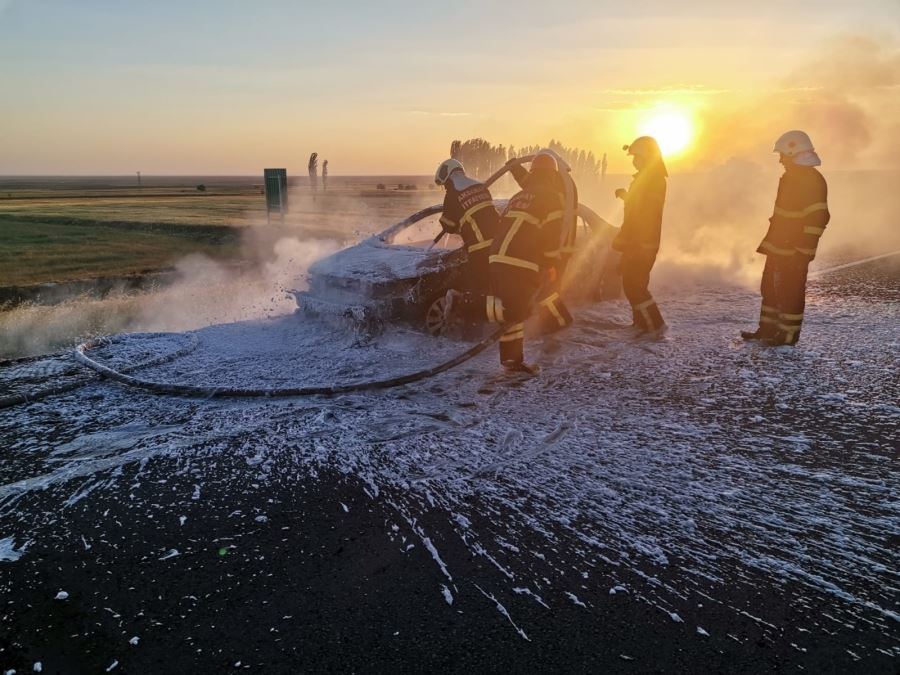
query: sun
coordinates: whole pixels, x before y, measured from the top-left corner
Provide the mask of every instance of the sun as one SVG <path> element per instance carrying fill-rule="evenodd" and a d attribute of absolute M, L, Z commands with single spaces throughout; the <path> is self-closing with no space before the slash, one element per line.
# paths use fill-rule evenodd
<path fill-rule="evenodd" d="M 652 136 L 657 140 L 663 155 L 667 157 L 679 154 L 689 147 L 694 137 L 694 127 L 691 117 L 685 112 L 672 109 L 665 109 L 652 112 L 640 126 L 640 134 Z"/>

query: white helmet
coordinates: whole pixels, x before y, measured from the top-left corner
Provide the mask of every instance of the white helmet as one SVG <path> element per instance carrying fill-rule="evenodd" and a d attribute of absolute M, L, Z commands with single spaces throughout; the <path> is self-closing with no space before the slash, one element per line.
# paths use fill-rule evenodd
<path fill-rule="evenodd" d="M 443 186 L 454 171 L 459 170 L 464 172 L 464 168 L 461 162 L 452 158 L 444 161 L 440 164 L 436 171 L 434 180 L 437 185 Z"/>
<path fill-rule="evenodd" d="M 805 132 L 798 130 L 791 130 L 781 135 L 775 143 L 773 152 L 778 152 L 789 157 L 793 157 L 801 153 L 810 152 L 814 151 L 814 147 L 809 137 Z"/>

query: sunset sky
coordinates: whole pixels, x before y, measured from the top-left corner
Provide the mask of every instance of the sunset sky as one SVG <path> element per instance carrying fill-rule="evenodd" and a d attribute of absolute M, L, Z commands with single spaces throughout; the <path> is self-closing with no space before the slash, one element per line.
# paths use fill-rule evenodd
<path fill-rule="evenodd" d="M 807 128 L 825 160 L 849 168 L 900 168 L 900 9 L 899 0 L 707 2 L 492 1 L 416 2 L 247 2 L 231 1 L 133 2 L 85 0 L 0 0 L 0 174 L 256 174 L 263 166 L 286 165 L 290 173 L 303 173 L 311 150 L 330 160 L 332 174 L 428 174 L 447 153 L 450 140 L 481 136 L 496 144 L 545 144 L 550 138 L 610 156 L 610 171 L 628 169 L 620 146 L 642 132 L 648 119 L 665 112 L 691 124 L 691 143 L 671 163 L 688 171 L 738 157 L 768 162 L 773 139 L 786 128 Z"/>

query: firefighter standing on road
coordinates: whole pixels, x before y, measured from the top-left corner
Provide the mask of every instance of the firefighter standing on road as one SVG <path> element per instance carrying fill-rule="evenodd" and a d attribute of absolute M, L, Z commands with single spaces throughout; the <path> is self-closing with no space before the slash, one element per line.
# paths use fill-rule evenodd
<path fill-rule="evenodd" d="M 524 188 L 510 199 L 501 216 L 499 231 L 491 249 L 490 262 L 491 294 L 486 299 L 487 320 L 508 325 L 499 343 L 501 364 L 509 370 L 535 372 L 536 368 L 524 362 L 524 323 L 530 313 L 538 291 L 546 280 L 547 272 L 556 262 L 553 254 L 559 250 L 563 225 L 564 204 L 557 188 L 558 166 L 555 158 L 549 154 L 538 154 L 533 160 Z"/>
<path fill-rule="evenodd" d="M 815 169 L 821 162 L 808 135 L 802 131 L 795 130 L 784 133 L 775 143 L 774 152 L 778 152 L 785 170 L 779 182 L 774 210 L 768 231 L 757 251 L 767 256 L 761 283 L 762 302 L 758 329 L 753 332 L 745 331 L 740 334 L 746 340 L 760 339 L 771 345 L 795 345 L 799 339 L 805 305 L 805 290 L 809 263 L 814 259 L 819 239 L 830 219 L 827 203 L 827 185 L 823 176 Z"/>
<path fill-rule="evenodd" d="M 622 253 L 621 264 L 623 290 L 632 308 L 633 326 L 639 334 L 660 333 L 666 326 L 656 303 L 648 289 L 650 273 L 659 250 L 662 218 L 666 194 L 667 171 L 658 145 L 654 137 L 642 136 L 624 148 L 633 158 L 636 173 L 628 190 L 620 189 L 616 191 L 616 196 L 624 200 L 624 219 L 620 232 L 612 243 L 613 249 Z"/>
<path fill-rule="evenodd" d="M 499 224 L 499 215 L 494 207 L 491 194 L 484 184 L 466 176 L 463 165 L 457 159 L 448 159 L 440 164 L 435 175 L 435 183 L 445 188 L 445 195 L 440 223 L 444 232 L 461 235 L 467 255 L 464 273 L 467 277 L 468 286 L 483 297 L 490 291 L 489 259 L 490 249 Z M 455 289 L 447 292 L 445 307 L 445 317 L 449 317 L 450 310 L 459 294 Z M 477 316 L 468 318 L 483 318 L 480 305 L 477 310 Z"/>
<path fill-rule="evenodd" d="M 561 298 L 561 283 L 569 260 L 574 253 L 577 224 L 578 194 L 576 185 L 568 174 L 568 168 L 558 155 L 552 150 L 546 148 L 539 151 L 538 155 L 543 154 L 550 155 L 556 160 L 558 169 L 554 180 L 556 189 L 564 205 L 564 217 L 569 218 L 563 225 L 563 236 L 555 250 L 548 253 L 548 257 L 553 259 L 553 263 L 547 270 L 547 279 L 543 296 L 537 301 L 539 325 L 542 333 L 549 334 L 571 325 L 573 317 Z M 517 159 L 507 162 L 511 174 L 521 188 L 525 187 L 530 175 Z M 570 184 L 570 190 L 566 189 L 567 180 Z"/>

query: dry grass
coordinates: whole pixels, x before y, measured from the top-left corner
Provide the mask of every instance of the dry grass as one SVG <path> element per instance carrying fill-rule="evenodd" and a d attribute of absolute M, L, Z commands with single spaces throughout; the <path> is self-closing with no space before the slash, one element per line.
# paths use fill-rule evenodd
<path fill-rule="evenodd" d="M 246 255 L 259 256 L 252 243 L 267 242 L 278 236 L 346 241 L 396 222 L 425 205 L 440 201 L 442 196 L 435 191 L 375 191 L 366 183 L 313 194 L 302 190 L 291 194 L 291 211 L 283 222 L 276 215 L 268 226 L 264 198 L 254 186 L 216 186 L 203 193 L 190 186 L 155 187 L 138 190 L 133 186 L 100 188 L 83 186 L 47 189 L 38 181 L 33 185 L 0 190 L 0 287 L 137 274 L 168 268 L 186 255 L 200 253 L 219 259 L 234 260 Z M 255 234 L 244 241 L 252 244 L 241 249 L 241 239 L 250 227 Z"/>
<path fill-rule="evenodd" d="M 0 286 L 15 286 L 55 281 L 67 281 L 105 276 L 128 275 L 167 268 L 189 253 L 203 253 L 215 258 L 230 258 L 236 256 L 239 249 L 240 229 L 223 226 L 151 225 L 136 223 L 93 222 L 65 219 L 0 216 Z"/>

